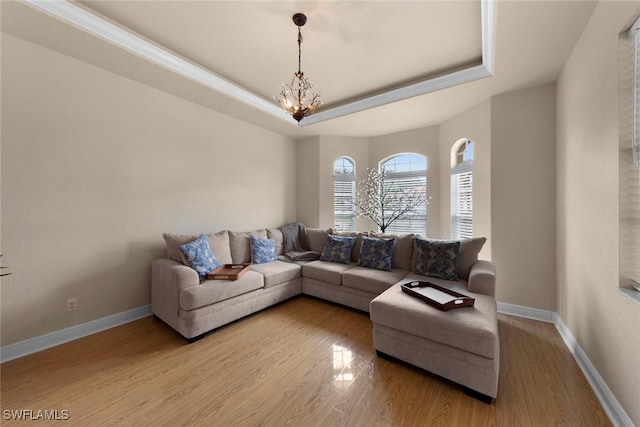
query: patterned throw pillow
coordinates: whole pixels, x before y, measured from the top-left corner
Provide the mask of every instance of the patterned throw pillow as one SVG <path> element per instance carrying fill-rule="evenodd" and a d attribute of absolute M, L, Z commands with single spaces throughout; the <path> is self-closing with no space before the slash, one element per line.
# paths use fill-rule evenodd
<path fill-rule="evenodd" d="M 254 264 L 259 264 L 271 262 L 277 260 L 276 251 L 275 253 L 276 243 L 274 239 L 262 238 L 252 235 L 250 236 L 251 256 L 251 262 Z"/>
<path fill-rule="evenodd" d="M 358 265 L 364 267 L 387 271 L 391 270 L 392 255 L 395 242 L 394 238 L 389 239 L 377 238 L 363 237 L 360 254 L 359 253 Z"/>
<path fill-rule="evenodd" d="M 189 243 L 181 245 L 179 249 L 183 255 L 187 264 L 196 271 L 201 278 L 205 277 L 207 273 L 222 265 L 215 257 L 211 249 L 206 235 L 202 234 L 195 240 Z"/>
<path fill-rule="evenodd" d="M 356 240 L 354 237 L 345 237 L 332 235 L 328 235 L 327 242 L 319 260 L 345 264 L 350 264 L 352 250 Z"/>
<path fill-rule="evenodd" d="M 460 247 L 460 241 L 431 240 L 427 239 L 415 238 L 416 247 L 417 263 L 415 269 L 416 274 L 440 278 L 447 280 L 458 280 L 458 258 Z"/>

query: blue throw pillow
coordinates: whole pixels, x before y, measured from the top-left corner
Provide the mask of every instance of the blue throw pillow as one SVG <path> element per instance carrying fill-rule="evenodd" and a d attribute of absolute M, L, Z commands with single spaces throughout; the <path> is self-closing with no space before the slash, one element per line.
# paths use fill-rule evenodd
<path fill-rule="evenodd" d="M 342 236 L 328 235 L 327 242 L 320 258 L 320 260 L 338 263 L 347 264 L 351 263 L 351 253 L 356 240 L 356 237 L 346 237 Z"/>
<path fill-rule="evenodd" d="M 251 250 L 251 262 L 254 264 L 259 264 L 271 262 L 277 260 L 277 256 L 275 250 L 276 245 L 274 239 L 270 239 L 260 238 L 252 235 L 250 236 Z"/>
<path fill-rule="evenodd" d="M 439 278 L 447 280 L 458 280 L 458 259 L 461 242 L 459 241 L 433 240 L 416 238 L 416 262 L 415 273 L 417 274 Z"/>
<path fill-rule="evenodd" d="M 179 248 L 189 266 L 195 270 L 201 278 L 206 277 L 207 273 L 222 265 L 215 257 L 210 247 L 207 237 L 203 234 L 201 234 L 198 239 L 186 244 L 179 246 Z"/>
<path fill-rule="evenodd" d="M 391 267 L 392 255 L 395 242 L 394 238 L 389 239 L 377 238 L 363 237 L 358 263 L 359 266 L 377 269 L 379 270 L 390 271 Z"/>

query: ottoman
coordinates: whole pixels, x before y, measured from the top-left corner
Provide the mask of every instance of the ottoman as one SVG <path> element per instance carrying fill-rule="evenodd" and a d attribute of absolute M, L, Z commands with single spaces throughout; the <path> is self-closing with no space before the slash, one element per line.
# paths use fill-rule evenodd
<path fill-rule="evenodd" d="M 417 278 L 410 275 L 407 279 L 393 286 L 371 301 L 370 308 L 370 315 L 373 325 L 373 343 L 379 357 L 390 356 L 465 386 L 467 393 L 489 404 L 497 395 L 499 368 L 499 339 L 497 323 L 497 306 L 494 296 L 468 292 L 465 281 L 457 282 L 428 278 L 428 281 L 475 298 L 475 306 L 455 309 L 445 312 L 401 291 L 400 284 L 415 280 L 427 280 L 421 276 Z"/>

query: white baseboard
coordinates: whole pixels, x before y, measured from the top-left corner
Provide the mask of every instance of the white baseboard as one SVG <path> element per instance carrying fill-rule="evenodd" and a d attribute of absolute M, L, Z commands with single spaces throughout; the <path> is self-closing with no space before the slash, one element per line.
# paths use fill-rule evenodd
<path fill-rule="evenodd" d="M 8 361 L 34 353 L 114 327 L 151 315 L 151 311 L 150 304 L 130 310 L 85 323 L 15 343 L 4 346 L 0 348 L 0 363 Z"/>
<path fill-rule="evenodd" d="M 501 313 L 545 322 L 550 323 L 554 323 L 555 312 L 522 306 L 499 302 L 498 303 L 498 312 Z"/>
<path fill-rule="evenodd" d="M 565 344 L 573 356 L 607 414 L 612 424 L 616 427 L 633 427 L 635 426 L 613 394 L 599 373 L 568 328 L 557 313 L 549 311 L 505 303 L 498 302 L 498 312 L 519 317 L 522 317 L 554 324 Z"/>
<path fill-rule="evenodd" d="M 576 339 L 557 313 L 554 313 L 554 323 L 558 331 L 586 378 L 594 392 L 598 398 L 613 425 L 623 427 L 634 427 L 634 424 L 615 397 L 614 395 L 578 343 Z"/>

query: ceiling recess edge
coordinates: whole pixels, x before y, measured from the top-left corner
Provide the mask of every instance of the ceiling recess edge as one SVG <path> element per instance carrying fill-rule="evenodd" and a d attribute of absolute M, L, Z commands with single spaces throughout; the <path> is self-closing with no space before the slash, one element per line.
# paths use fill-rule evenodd
<path fill-rule="evenodd" d="M 126 50 L 223 94 L 293 125 L 298 125 L 295 120 L 288 115 L 273 101 L 260 96 L 229 80 L 133 33 L 78 5 L 66 0 L 21 0 L 26 4 L 79 28 Z M 348 103 L 325 109 L 320 109 L 317 113 L 303 119 L 299 125 L 304 126 L 336 118 L 465 83 L 491 76 L 493 71 L 494 47 L 495 0 L 481 0 L 482 56 L 482 64 L 412 83 L 378 94 L 358 99 Z"/>

